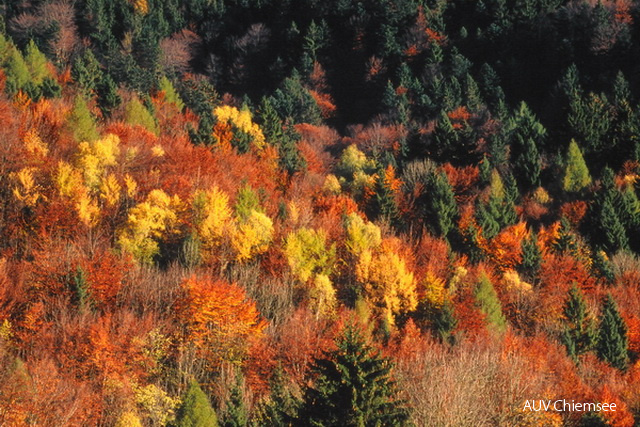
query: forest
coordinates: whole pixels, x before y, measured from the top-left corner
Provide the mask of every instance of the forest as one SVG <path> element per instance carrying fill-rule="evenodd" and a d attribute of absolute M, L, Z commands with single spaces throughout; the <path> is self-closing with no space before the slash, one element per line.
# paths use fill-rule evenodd
<path fill-rule="evenodd" d="M 0 0 L 0 426 L 453 426 L 631 426 L 640 424 L 640 64 L 640 4 L 623 0 Z M 537 399 L 616 404 L 617 411 L 526 411 L 525 402 Z"/>

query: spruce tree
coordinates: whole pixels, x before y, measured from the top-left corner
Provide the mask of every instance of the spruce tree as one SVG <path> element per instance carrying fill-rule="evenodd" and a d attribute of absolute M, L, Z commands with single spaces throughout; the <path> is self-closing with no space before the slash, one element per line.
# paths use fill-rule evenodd
<path fill-rule="evenodd" d="M 523 101 L 509 123 L 509 127 L 511 130 L 511 155 L 515 174 L 521 187 L 526 188 L 530 188 L 539 185 L 539 179 L 541 171 L 541 163 L 539 147 L 542 148 L 546 135 L 546 130 Z"/>
<path fill-rule="evenodd" d="M 603 303 L 598 334 L 597 353 L 599 358 L 604 361 L 621 370 L 625 370 L 628 365 L 628 348 L 627 327 L 618 310 L 617 305 L 613 298 L 609 293 L 606 297 Z"/>
<path fill-rule="evenodd" d="M 620 220 L 618 215 L 611 202 L 607 198 L 602 205 L 597 220 L 601 238 L 603 239 L 603 246 L 608 253 L 614 253 L 620 250 L 625 250 L 629 248 L 629 243 L 626 231 Z"/>
<path fill-rule="evenodd" d="M 523 240 L 521 244 L 522 252 L 522 261 L 519 268 L 522 275 L 530 280 L 537 280 L 540 270 L 542 259 L 542 254 L 537 242 L 537 236 L 532 232 L 531 236 Z"/>
<path fill-rule="evenodd" d="M 404 425 L 409 417 L 403 403 L 398 398 L 394 383 L 390 378 L 391 362 L 372 348 L 357 327 L 350 324 L 336 340 L 337 350 L 325 352 L 323 356 L 316 358 L 311 367 L 311 371 L 315 376 L 313 384 L 306 387 L 302 406 L 296 425 L 305 426 L 342 426 L 346 427 L 377 426 L 397 426 Z"/>
<path fill-rule="evenodd" d="M 455 228 L 458 215 L 458 208 L 452 188 L 448 181 L 446 174 L 441 172 L 431 176 L 427 191 L 427 220 L 431 222 L 432 228 L 435 234 L 446 238 Z"/>
<path fill-rule="evenodd" d="M 591 177 L 588 169 L 581 152 L 575 140 L 572 139 L 569 145 L 567 156 L 565 172 L 563 182 L 563 189 L 568 192 L 578 192 L 587 186 L 591 183 Z"/>
<path fill-rule="evenodd" d="M 236 372 L 236 381 L 230 392 L 230 396 L 226 404 L 226 410 L 224 418 L 221 424 L 224 427 L 245 427 L 248 423 L 248 416 L 246 407 L 244 401 L 244 395 L 243 390 L 242 377 L 240 372 Z"/>
<path fill-rule="evenodd" d="M 266 425 L 274 427 L 286 427 L 293 426 L 300 404 L 300 400 L 296 399 L 286 385 L 284 371 L 281 365 L 278 365 L 275 370 L 270 380 L 270 392 L 268 400 L 259 405 L 257 412 L 259 413 L 254 421 L 254 425 L 259 426 Z"/>
<path fill-rule="evenodd" d="M 569 355 L 574 358 L 592 349 L 596 345 L 597 333 L 596 326 L 593 320 L 590 316 L 582 293 L 574 283 L 569 291 L 567 299 L 564 306 L 563 313 L 566 321 L 566 325 L 561 335 L 561 339 L 566 348 Z"/>
<path fill-rule="evenodd" d="M 501 303 L 493 285 L 489 278 L 484 273 L 482 273 L 474 290 L 474 295 L 478 307 L 486 316 L 487 322 L 491 329 L 497 332 L 505 332 L 507 324 L 506 319 L 502 311 Z"/>
<path fill-rule="evenodd" d="M 195 380 L 191 380 L 187 390 L 182 400 L 182 404 L 177 413 L 175 425 L 178 427 L 214 427 L 218 425 L 216 414 L 207 397 Z"/>

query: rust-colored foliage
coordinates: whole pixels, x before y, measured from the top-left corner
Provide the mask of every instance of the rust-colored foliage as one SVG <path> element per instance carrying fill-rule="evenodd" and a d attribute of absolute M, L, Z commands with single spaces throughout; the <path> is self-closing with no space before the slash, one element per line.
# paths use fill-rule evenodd
<path fill-rule="evenodd" d="M 521 222 L 504 229 L 495 237 L 491 241 L 489 245 L 489 252 L 497 267 L 503 271 L 512 270 L 522 262 L 522 241 L 530 235 L 525 222 Z"/>
<path fill-rule="evenodd" d="M 197 278 L 193 276 L 181 282 L 182 294 L 175 303 L 176 320 L 183 326 L 183 338 L 185 342 L 193 343 L 210 364 L 217 366 L 222 360 L 235 361 L 241 360 L 246 356 L 247 348 L 251 341 L 261 336 L 266 324 L 260 318 L 254 302 L 248 300 L 245 291 L 237 285 L 218 280 L 214 281 L 207 278 Z"/>

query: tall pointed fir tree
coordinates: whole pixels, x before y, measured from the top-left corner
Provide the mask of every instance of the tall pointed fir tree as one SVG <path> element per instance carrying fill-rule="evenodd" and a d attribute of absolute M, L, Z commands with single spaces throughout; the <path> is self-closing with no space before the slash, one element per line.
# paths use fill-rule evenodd
<path fill-rule="evenodd" d="M 394 383 L 390 378 L 391 364 L 389 360 L 380 356 L 367 342 L 361 331 L 351 324 L 336 340 L 337 348 L 316 359 L 310 368 L 315 377 L 313 384 L 305 388 L 303 403 L 296 425 L 305 426 L 339 426 L 344 427 L 383 426 L 395 426 L 406 425 L 409 413 L 397 396 Z"/>
<path fill-rule="evenodd" d="M 565 346 L 569 355 L 574 358 L 594 348 L 597 338 L 597 330 L 594 320 L 590 317 L 587 306 L 582 293 L 576 285 L 574 284 L 569 291 L 568 296 L 563 309 L 563 313 L 566 321 L 561 337 L 562 342 Z"/>
<path fill-rule="evenodd" d="M 563 182 L 563 189 L 567 192 L 578 192 L 587 186 L 591 183 L 591 178 L 590 174 L 579 147 L 575 140 L 571 140 L 569 146 L 567 155 L 565 172 Z"/>
<path fill-rule="evenodd" d="M 622 370 L 626 369 L 629 361 L 628 356 L 628 346 L 627 327 L 618 310 L 617 305 L 610 293 L 605 299 L 602 308 L 601 319 L 598 334 L 597 353 L 600 359 L 610 364 L 616 368 Z"/>
<path fill-rule="evenodd" d="M 509 127 L 511 131 L 510 137 L 512 162 L 514 166 L 514 173 L 521 187 L 525 189 L 529 189 L 538 185 L 542 166 L 541 161 L 539 147 L 542 148 L 546 135 L 546 130 L 531 111 L 525 102 L 522 102 L 519 108 L 509 122 Z"/>
<path fill-rule="evenodd" d="M 182 404 L 177 413 L 175 425 L 178 427 L 214 427 L 218 425 L 216 414 L 209 401 L 206 395 L 195 380 L 192 380 L 189 385 L 182 401 Z"/>
<path fill-rule="evenodd" d="M 248 417 L 247 410 L 244 399 L 242 375 L 239 369 L 236 373 L 236 380 L 232 388 L 231 388 L 229 397 L 226 403 L 226 409 L 221 426 L 226 427 L 244 427 L 248 425 Z"/>

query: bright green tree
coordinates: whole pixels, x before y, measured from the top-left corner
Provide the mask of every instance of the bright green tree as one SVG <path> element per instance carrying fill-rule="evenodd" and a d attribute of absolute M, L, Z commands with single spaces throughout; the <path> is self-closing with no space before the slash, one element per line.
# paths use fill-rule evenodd
<path fill-rule="evenodd" d="M 182 405 L 179 409 L 176 419 L 175 427 L 214 427 L 218 425 L 216 414 L 207 397 L 195 380 L 192 380 L 184 396 Z"/>
<path fill-rule="evenodd" d="M 47 67 L 47 60 L 45 56 L 38 48 L 32 39 L 27 46 L 25 52 L 25 61 L 30 72 L 32 81 L 36 84 L 41 84 L 46 77 L 50 77 L 50 73 Z"/>
<path fill-rule="evenodd" d="M 478 282 L 474 290 L 474 295 L 478 307 L 486 316 L 486 320 L 490 327 L 497 332 L 503 332 L 506 330 L 507 322 L 502 310 L 501 304 L 491 280 L 483 273 L 479 278 Z"/>
<path fill-rule="evenodd" d="M 628 346 L 627 327 L 618 309 L 615 301 L 609 293 L 605 299 L 602 307 L 599 330 L 598 332 L 597 353 L 600 359 L 621 370 L 625 370 L 628 365 Z"/>
<path fill-rule="evenodd" d="M 591 183 L 591 178 L 590 174 L 579 147 L 575 140 L 572 139 L 569 145 L 566 162 L 565 172 L 563 182 L 563 189 L 568 192 L 578 192 L 587 186 Z"/>
<path fill-rule="evenodd" d="M 402 402 L 398 399 L 394 384 L 390 377 L 391 363 L 372 348 L 358 328 L 350 324 L 336 340 L 337 349 L 325 353 L 314 361 L 310 369 L 315 378 L 312 385 L 306 387 L 300 413 L 296 425 L 305 426 L 339 426 L 350 427 L 373 426 L 395 426 L 406 425 L 408 413 Z"/>
<path fill-rule="evenodd" d="M 135 97 L 133 97 L 126 106 L 125 116 L 126 122 L 132 125 L 139 125 L 151 132 L 157 134 L 158 132 L 157 125 L 152 115 L 146 107 Z"/>
<path fill-rule="evenodd" d="M 75 139 L 79 142 L 96 140 L 99 136 L 95 120 L 88 107 L 86 102 L 82 96 L 78 95 L 75 99 L 74 104 L 67 121 L 68 126 L 73 133 Z"/>

